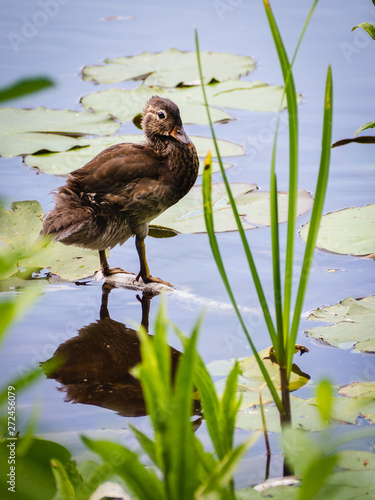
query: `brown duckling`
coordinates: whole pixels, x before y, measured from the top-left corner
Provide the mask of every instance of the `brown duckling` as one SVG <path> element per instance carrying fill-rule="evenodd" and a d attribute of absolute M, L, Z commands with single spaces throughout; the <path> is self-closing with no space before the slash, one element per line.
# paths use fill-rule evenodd
<path fill-rule="evenodd" d="M 124 143 L 109 147 L 100 153 L 83 167 L 71 173 L 65 185 L 57 189 L 55 196 L 55 208 L 46 214 L 41 234 L 51 234 L 55 240 L 68 245 L 75 245 L 99 251 L 101 269 L 104 276 L 126 271 L 119 268 L 109 268 L 105 253 L 106 249 L 122 244 L 132 236 L 136 238 L 136 246 L 140 261 L 140 270 L 136 279 L 142 278 L 144 283 L 155 282 L 170 284 L 150 275 L 146 257 L 144 240 L 148 233 L 149 223 L 159 215 L 186 195 L 194 184 L 198 174 L 199 162 L 195 147 L 184 131 L 178 106 L 168 99 L 154 96 L 147 103 L 142 116 L 142 126 L 147 142 L 143 144 Z"/>

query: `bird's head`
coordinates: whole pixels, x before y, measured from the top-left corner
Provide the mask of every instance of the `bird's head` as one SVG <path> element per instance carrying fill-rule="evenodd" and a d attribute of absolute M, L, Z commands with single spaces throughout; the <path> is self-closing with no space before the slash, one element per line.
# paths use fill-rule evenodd
<path fill-rule="evenodd" d="M 142 115 L 142 127 L 146 136 L 150 143 L 169 140 L 172 138 L 183 144 L 189 145 L 191 141 L 184 131 L 180 115 L 179 109 L 175 103 L 168 99 L 157 96 L 153 96 L 147 103 Z"/>

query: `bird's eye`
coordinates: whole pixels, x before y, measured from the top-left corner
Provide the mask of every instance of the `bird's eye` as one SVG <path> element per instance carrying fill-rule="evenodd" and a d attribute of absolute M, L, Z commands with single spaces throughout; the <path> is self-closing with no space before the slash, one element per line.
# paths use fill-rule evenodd
<path fill-rule="evenodd" d="M 165 114 L 164 112 L 160 110 L 157 114 L 159 119 L 163 119 L 165 118 Z"/>

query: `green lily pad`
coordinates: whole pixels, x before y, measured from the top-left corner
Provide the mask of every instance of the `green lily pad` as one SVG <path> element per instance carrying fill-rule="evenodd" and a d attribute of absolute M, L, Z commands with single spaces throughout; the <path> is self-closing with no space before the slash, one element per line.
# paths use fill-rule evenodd
<path fill-rule="evenodd" d="M 84 147 L 58 153 L 49 153 L 26 156 L 24 161 L 26 165 L 37 168 L 44 173 L 56 175 L 66 175 L 75 170 L 83 166 L 106 148 L 115 144 L 126 142 L 139 143 L 144 142 L 144 136 L 141 134 L 131 134 L 129 135 L 124 135 L 105 137 L 97 137 L 89 140 L 89 146 Z M 237 144 L 222 140 L 218 140 L 220 151 L 223 157 L 229 156 L 232 157 L 243 155 L 244 151 L 243 147 Z M 210 149 L 214 154 L 214 145 L 212 139 L 203 137 L 191 136 L 191 140 L 194 142 L 199 156 L 204 158 Z M 213 171 L 220 171 L 219 164 L 213 161 Z M 200 169 L 200 174 L 204 166 L 204 159 L 202 159 Z M 228 168 L 232 165 L 227 163 L 224 166 Z"/>
<path fill-rule="evenodd" d="M 331 345 L 345 349 L 350 349 L 354 346 L 354 350 L 362 352 L 375 352 L 375 295 L 361 299 L 347 298 L 335 305 L 324 308 L 319 308 L 311 312 L 308 319 L 333 323 L 330 326 L 326 326 L 310 329 L 305 332 L 308 336 L 325 341 Z"/>
<path fill-rule="evenodd" d="M 80 139 L 71 136 L 79 136 L 87 134 L 100 135 L 107 135 L 115 133 L 121 125 L 109 117 L 96 114 L 87 111 L 79 112 L 68 110 L 54 110 L 41 107 L 34 109 L 21 109 L 8 107 L 0 109 L 0 156 L 9 157 L 25 154 L 31 154 L 41 150 L 56 151 L 64 151 L 77 146 L 83 146 L 88 144 L 87 139 Z"/>
<path fill-rule="evenodd" d="M 42 226 L 43 211 L 38 201 L 22 201 L 13 203 L 10 210 L 0 207 L 0 245 L 9 252 L 22 250 L 28 256 L 18 261 L 3 278 L 8 278 L 16 273 L 21 269 L 31 271 L 49 268 L 51 273 L 55 274 L 66 280 L 74 280 L 92 275 L 99 267 L 99 261 L 97 252 L 72 246 L 67 246 L 57 242 L 50 242 L 45 247 L 34 248 Z"/>
<path fill-rule="evenodd" d="M 80 99 L 85 109 L 90 109 L 99 113 L 109 113 L 124 122 L 131 121 L 140 113 L 148 99 L 155 95 L 170 99 L 177 104 L 180 110 L 183 123 L 208 124 L 207 112 L 203 100 L 201 87 L 166 88 L 156 87 L 148 87 L 144 85 L 140 85 L 134 89 L 125 90 L 115 89 L 108 89 L 89 94 Z M 286 107 L 283 87 L 270 85 L 258 81 L 252 82 L 231 80 L 229 81 L 206 86 L 206 91 L 210 107 L 211 118 L 214 122 L 230 120 L 234 118 L 220 108 L 242 109 L 259 112 L 276 112 Z"/>
<path fill-rule="evenodd" d="M 360 256 L 375 254 L 375 203 L 361 207 L 352 207 L 323 215 L 321 221 L 316 246 L 319 248 L 330 252 Z M 301 228 L 300 235 L 302 239 L 306 243 L 309 229 L 309 222 Z"/>
<path fill-rule="evenodd" d="M 239 361 L 240 371 L 243 377 L 252 381 L 263 386 L 265 380 L 254 355 Z M 264 364 L 272 380 L 274 381 L 276 388 L 280 389 L 280 379 L 279 366 L 276 362 L 274 355 L 271 351 L 271 347 L 269 347 L 258 353 Z M 297 365 L 293 364 L 292 369 L 289 386 L 289 391 L 294 391 L 304 386 L 309 381 L 310 377 L 309 375 L 302 372 Z"/>
<path fill-rule="evenodd" d="M 159 53 L 144 52 L 135 56 L 106 59 L 103 65 L 84 67 L 82 73 L 83 80 L 91 80 L 97 83 L 109 84 L 134 79 L 145 79 L 145 83 L 150 86 L 169 87 L 175 87 L 179 85 L 198 85 L 200 82 L 196 56 L 196 52 L 185 52 L 173 48 Z M 251 57 L 231 54 L 202 51 L 200 55 L 204 70 L 205 84 L 214 81 L 222 81 L 246 75 L 256 67 Z"/>
<path fill-rule="evenodd" d="M 344 450 L 339 452 L 339 462 L 338 464 L 341 469 L 364 471 L 368 471 L 375 470 L 375 454 L 370 452 L 365 451 L 349 450 Z"/>
<path fill-rule="evenodd" d="M 348 397 L 356 398 L 365 396 L 370 397 L 375 399 L 375 381 L 371 381 L 367 382 L 354 382 L 345 386 L 340 387 L 338 391 L 339 394 Z"/>
<path fill-rule="evenodd" d="M 132 121 L 143 109 L 147 101 L 154 95 L 170 99 L 177 104 L 180 110 L 183 123 L 208 124 L 207 112 L 202 100 L 201 89 L 193 87 L 169 89 L 161 88 L 151 88 L 144 85 L 140 85 L 133 89 L 126 90 L 116 89 L 108 89 L 92 93 L 85 96 L 80 100 L 85 109 L 90 109 L 97 113 L 108 113 L 124 122 Z M 234 118 L 222 110 L 214 108 L 210 108 L 212 121 L 216 122 L 230 120 Z"/>
<path fill-rule="evenodd" d="M 350 398 L 340 397 L 335 397 L 333 407 L 333 419 L 337 422 L 355 425 L 359 416 L 364 415 L 373 424 L 375 417 L 375 401 L 368 401 L 367 399 L 356 401 Z M 326 425 L 321 418 L 316 402 L 315 398 L 305 400 L 291 395 L 292 421 L 292 427 L 315 432 L 323 429 Z M 238 413 L 235 426 L 249 431 L 262 430 L 263 427 L 259 405 Z M 265 405 L 264 407 L 267 426 L 269 432 L 281 432 L 280 421 L 280 415 L 275 405 Z"/>
<path fill-rule="evenodd" d="M 247 81 L 232 80 L 208 86 L 206 88 L 208 100 L 211 106 L 223 107 L 233 109 L 241 109 L 258 112 L 276 112 L 286 108 L 286 100 L 284 87 L 271 85 L 258 81 Z M 301 99 L 301 95 L 297 95 L 298 103 Z"/>
<path fill-rule="evenodd" d="M 161 226 L 169 228 L 181 233 L 199 233 L 206 232 L 204 217 L 202 190 L 201 186 L 196 186 L 179 202 L 170 208 L 153 221 L 153 226 Z M 255 185 L 243 183 L 232 183 L 231 188 L 234 196 L 244 229 L 254 229 L 260 226 L 269 226 L 271 222 L 269 210 L 270 202 L 270 194 L 266 192 L 252 192 L 256 189 Z M 224 183 L 213 183 L 212 188 L 212 198 L 215 227 L 215 232 L 235 231 L 237 227 L 228 198 Z M 312 207 L 312 196 L 305 190 L 301 189 L 298 193 L 298 215 L 304 213 Z M 279 205 L 279 223 L 287 221 L 288 193 L 278 193 Z"/>

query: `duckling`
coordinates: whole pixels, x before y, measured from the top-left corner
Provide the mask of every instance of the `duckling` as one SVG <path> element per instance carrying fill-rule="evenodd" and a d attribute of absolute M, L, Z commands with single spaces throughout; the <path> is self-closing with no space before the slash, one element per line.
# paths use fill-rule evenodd
<path fill-rule="evenodd" d="M 74 245 L 99 251 L 100 266 L 104 278 L 116 273 L 127 273 L 122 268 L 109 268 L 105 250 L 123 243 L 134 235 L 141 269 L 136 277 L 137 282 L 141 277 L 144 283 L 157 282 L 171 286 L 169 283 L 150 275 L 145 249 L 145 240 L 150 222 L 186 195 L 194 184 L 198 175 L 199 161 L 195 147 L 185 132 L 177 105 L 168 99 L 154 96 L 146 103 L 142 116 L 142 127 L 147 141 L 143 144 L 124 143 L 111 146 L 100 153 L 83 167 L 72 172 L 66 184 L 57 189 L 55 195 L 55 207 L 46 214 L 41 232 L 67 245 Z"/>

